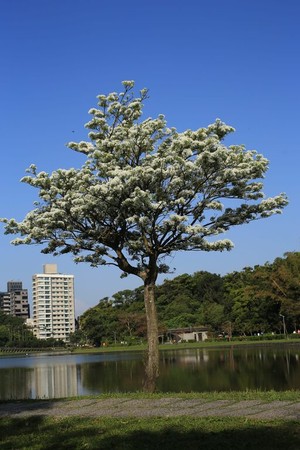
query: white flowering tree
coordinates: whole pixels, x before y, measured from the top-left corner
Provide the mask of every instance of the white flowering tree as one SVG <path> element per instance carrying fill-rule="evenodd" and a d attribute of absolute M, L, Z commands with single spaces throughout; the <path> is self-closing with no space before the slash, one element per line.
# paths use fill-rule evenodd
<path fill-rule="evenodd" d="M 1 219 L 6 223 L 5 234 L 19 234 L 12 244 L 40 244 L 44 246 L 41 252 L 57 255 L 71 252 L 76 262 L 89 262 L 92 266 L 111 265 L 118 267 L 124 275 L 135 275 L 143 281 L 145 307 L 148 335 L 148 354 L 146 366 L 145 389 L 153 392 L 159 372 L 158 341 L 158 327 L 155 300 L 155 286 L 158 274 L 168 272 L 167 257 L 176 251 L 217 251 L 230 250 L 233 245 L 231 241 L 218 238 L 231 227 L 279 213 L 288 202 L 284 194 L 271 198 L 265 198 L 261 181 L 268 168 L 268 160 L 255 151 L 248 151 L 241 145 L 225 146 L 223 140 L 234 129 L 218 120 L 206 128 L 181 132 L 167 128 L 164 116 L 142 120 L 143 101 L 148 97 L 146 89 L 141 90 L 138 96 L 133 95 L 134 81 L 124 81 L 123 92 L 98 96 L 98 107 L 89 111 L 92 117 L 85 127 L 89 129 L 89 142 L 69 143 L 69 148 L 85 155 L 86 159 L 81 169 L 56 170 L 52 173 L 38 172 L 34 164 L 28 170 L 30 174 L 21 180 L 38 189 L 40 199 L 21 222 L 11 219 Z"/>

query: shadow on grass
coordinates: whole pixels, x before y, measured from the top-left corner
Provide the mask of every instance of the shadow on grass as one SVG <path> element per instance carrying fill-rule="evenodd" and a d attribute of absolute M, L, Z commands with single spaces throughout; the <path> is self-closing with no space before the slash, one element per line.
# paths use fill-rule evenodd
<path fill-rule="evenodd" d="M 242 419 L 218 418 L 193 419 L 179 418 L 175 420 L 165 419 L 120 419 L 104 418 L 90 419 L 77 417 L 73 418 L 53 418 L 38 416 L 25 418 L 4 418 L 0 420 L 0 445 L 1 449 L 35 450 L 39 449 L 48 450 L 70 449 L 75 450 L 87 449 L 148 450 L 160 449 L 167 450 L 180 450 L 184 449 L 193 450 L 203 449 L 226 450 L 254 450 L 261 449 L 280 450 L 284 448 L 290 450 L 298 450 L 300 446 L 300 426 L 298 422 L 284 421 L 259 421 Z M 181 419 L 184 425 L 179 424 Z"/>
<path fill-rule="evenodd" d="M 37 410 L 46 410 L 50 409 L 55 408 L 55 401 L 47 400 L 31 400 L 11 401 L 0 401 L 0 412 L 1 416 L 4 412 L 4 418 L 8 414 L 16 414 L 30 412 Z"/>

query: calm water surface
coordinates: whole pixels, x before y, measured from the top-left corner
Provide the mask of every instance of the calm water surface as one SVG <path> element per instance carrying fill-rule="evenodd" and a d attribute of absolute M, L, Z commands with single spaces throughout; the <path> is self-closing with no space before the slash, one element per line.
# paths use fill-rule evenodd
<path fill-rule="evenodd" d="M 265 347 L 209 349 L 177 349 L 160 352 L 160 377 L 158 381 L 158 389 L 163 392 L 191 392 L 241 390 L 249 389 L 278 390 L 300 389 L 300 345 L 284 346 L 274 345 Z M 0 357 L 0 400 L 14 399 L 56 398 L 112 392 L 127 392 L 141 390 L 144 372 L 143 354 L 138 352 L 122 352 L 89 355 L 59 354 L 39 354 L 10 357 Z"/>

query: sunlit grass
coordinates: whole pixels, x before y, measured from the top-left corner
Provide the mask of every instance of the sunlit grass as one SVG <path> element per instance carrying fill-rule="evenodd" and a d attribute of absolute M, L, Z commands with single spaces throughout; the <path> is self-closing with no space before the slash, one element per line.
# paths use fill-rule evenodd
<path fill-rule="evenodd" d="M 13 398 L 6 400 L 2 400 L 1 403 L 10 403 L 15 401 L 32 404 L 36 402 L 47 401 L 56 402 L 85 399 L 92 399 L 103 400 L 107 399 L 134 400 L 154 400 L 164 398 L 173 398 L 185 400 L 198 399 L 208 401 L 228 400 L 231 401 L 236 402 L 248 400 L 259 400 L 264 402 L 283 401 L 300 402 L 300 390 L 277 391 L 273 390 L 264 391 L 260 390 L 246 390 L 244 391 L 224 391 L 220 392 L 216 391 L 208 392 L 162 392 L 148 393 L 140 391 L 134 392 L 126 392 L 120 393 L 112 392 L 108 392 L 97 395 L 91 395 L 50 399 L 42 398 L 22 400 L 17 400 Z"/>
<path fill-rule="evenodd" d="M 260 338 L 259 340 L 246 340 L 235 340 L 229 341 L 225 340 L 193 342 L 185 342 L 177 344 L 164 343 L 159 345 L 159 350 L 165 350 L 207 348 L 237 347 L 242 346 L 255 346 L 266 345 L 270 346 L 283 345 L 295 345 L 300 346 L 300 338 L 296 339 L 275 339 L 273 340 Z M 144 352 L 147 348 L 146 342 L 139 344 L 126 345 L 116 344 L 112 344 L 100 347 L 75 347 L 51 349 L 30 349 L 30 353 L 53 352 L 69 352 L 82 354 L 97 353 L 104 353 L 130 351 Z M 13 355 L 16 356 L 28 352 L 28 349 L 19 349 L 16 353 L 8 348 L 4 351 L 0 351 L 0 355 L 7 356 Z"/>
<path fill-rule="evenodd" d="M 271 390 L 266 391 L 258 390 L 246 390 L 244 391 L 227 391 L 219 392 L 215 391 L 211 392 L 191 392 L 187 393 L 183 392 L 179 393 L 169 392 L 157 392 L 153 394 L 148 394 L 144 392 L 126 393 L 104 393 L 98 396 L 90 396 L 87 398 L 96 398 L 100 399 L 111 398 L 149 399 L 170 398 L 177 398 L 189 400 L 190 399 L 202 399 L 210 401 L 225 400 L 235 401 L 254 400 L 260 400 L 265 402 L 280 401 L 291 401 L 300 402 L 300 391 L 298 390 L 279 391 Z"/>
<path fill-rule="evenodd" d="M 176 344 L 165 343 L 159 345 L 159 350 L 171 350 L 205 348 L 232 347 L 243 346 L 268 345 L 287 344 L 300 345 L 300 340 L 284 339 L 265 340 L 261 339 L 256 341 L 252 340 L 230 341 L 225 340 L 215 341 L 188 342 Z M 116 344 L 100 347 L 83 347 L 73 348 L 71 352 L 78 353 L 105 353 L 109 352 L 132 351 L 145 351 L 147 347 L 146 343 L 141 344 L 131 345 L 114 345 Z"/>

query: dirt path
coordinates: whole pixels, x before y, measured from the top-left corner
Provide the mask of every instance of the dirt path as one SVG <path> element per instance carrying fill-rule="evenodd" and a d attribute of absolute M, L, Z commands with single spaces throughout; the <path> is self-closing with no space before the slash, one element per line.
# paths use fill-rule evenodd
<path fill-rule="evenodd" d="M 0 417 L 10 416 L 11 417 L 22 417 L 38 415 L 69 417 L 67 416 L 98 417 L 104 416 L 115 417 L 167 417 L 186 416 L 201 417 L 210 416 L 245 417 L 261 419 L 272 419 L 278 418 L 290 420 L 300 420 L 300 402 L 290 401 L 281 401 L 265 402 L 261 400 L 237 401 L 223 400 L 213 401 L 197 399 L 191 399 L 171 398 L 167 398 L 153 399 L 134 399 L 126 398 L 118 399 L 114 398 L 110 399 L 88 399 L 53 401 L 44 400 L 40 401 L 27 401 L 0 403 Z"/>

